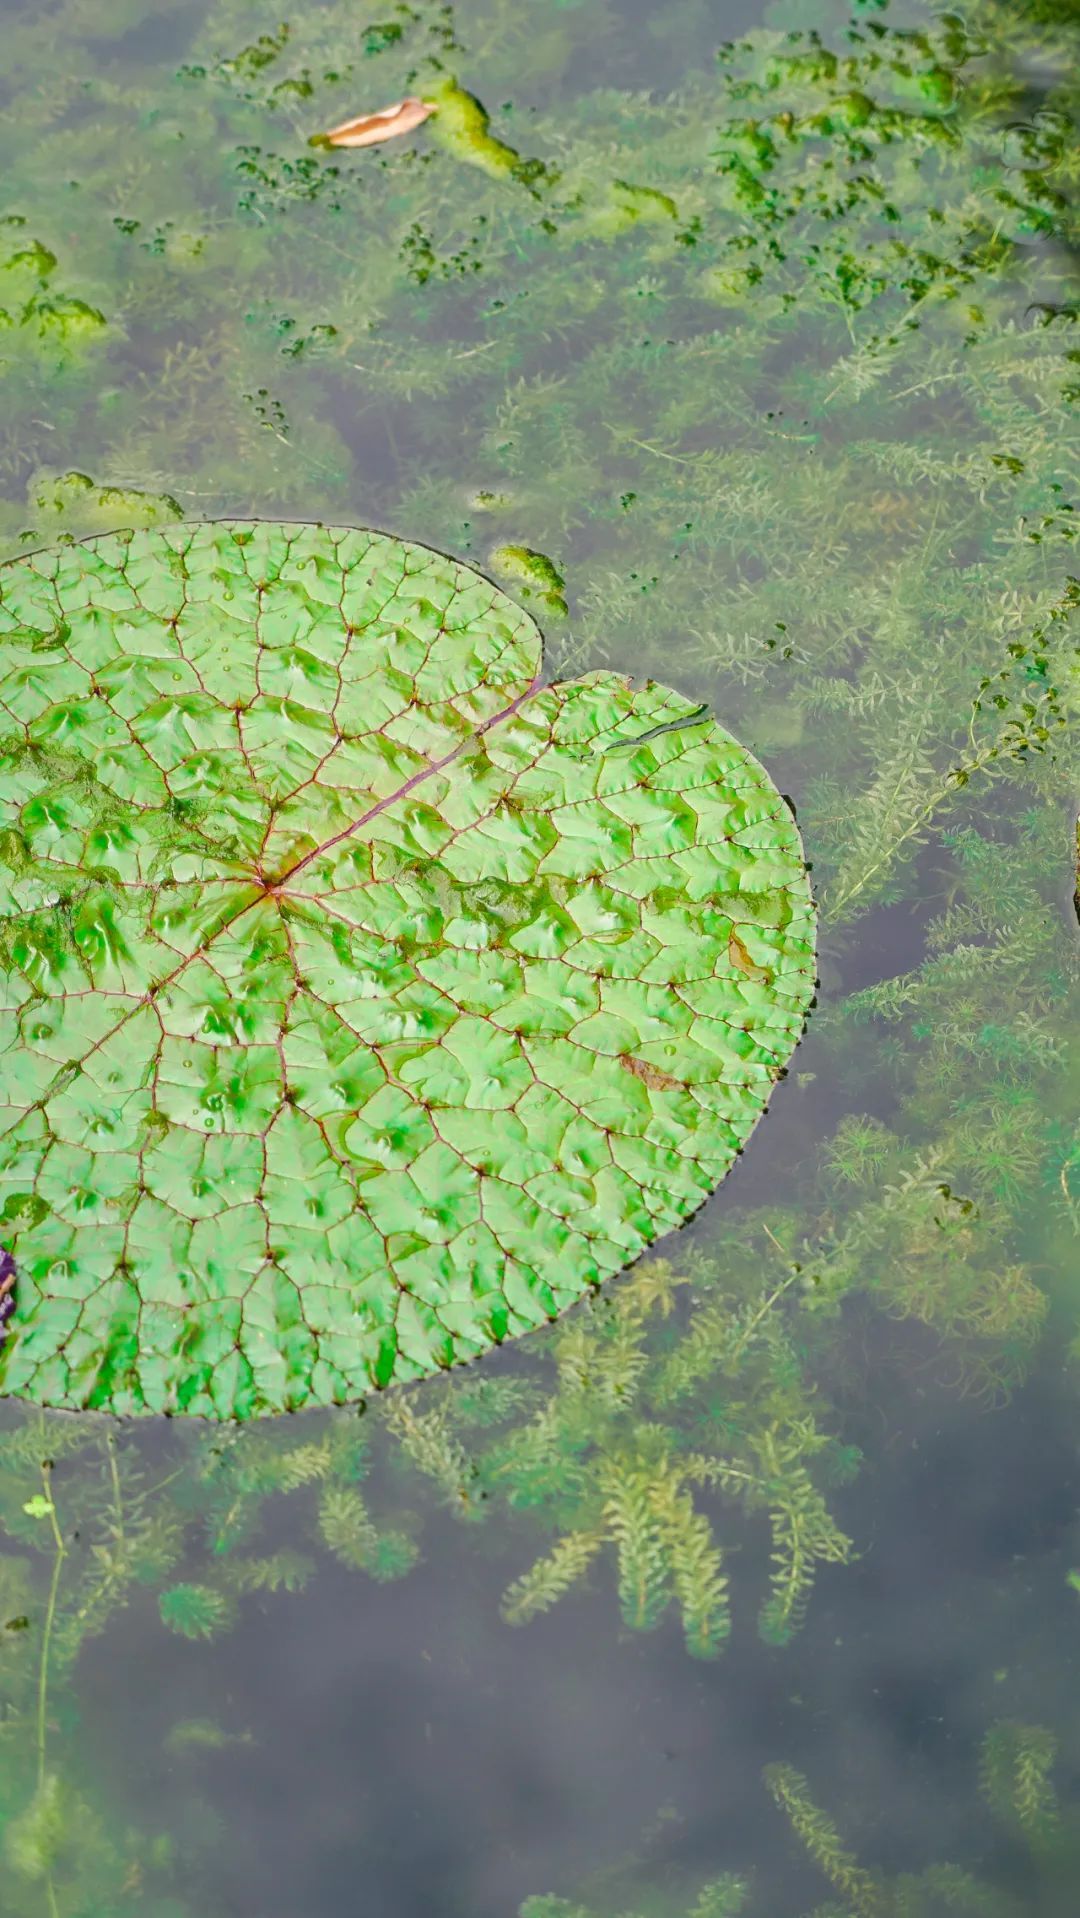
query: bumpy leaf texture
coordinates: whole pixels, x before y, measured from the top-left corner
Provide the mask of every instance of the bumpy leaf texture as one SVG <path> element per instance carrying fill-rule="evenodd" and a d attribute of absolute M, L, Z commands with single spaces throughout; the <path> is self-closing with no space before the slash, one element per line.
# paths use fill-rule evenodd
<path fill-rule="evenodd" d="M 813 914 L 795 821 L 760 766 L 720 726 L 672 692 L 605 673 L 543 687 L 537 627 L 483 576 L 434 552 L 371 532 L 230 522 L 113 535 L 24 558 L 0 570 L 0 1238 L 16 1263 L 15 1306 L 0 1356 L 0 1389 L 49 1405 L 238 1418 L 359 1397 L 372 1387 L 431 1373 L 550 1319 L 695 1211 L 748 1137 L 799 1035 L 814 986 Z"/>

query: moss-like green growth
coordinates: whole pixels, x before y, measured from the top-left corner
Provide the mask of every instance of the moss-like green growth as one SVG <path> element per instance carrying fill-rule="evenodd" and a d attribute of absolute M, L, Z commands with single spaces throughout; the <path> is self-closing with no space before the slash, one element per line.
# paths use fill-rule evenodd
<path fill-rule="evenodd" d="M 490 131 L 490 114 L 476 97 L 459 86 L 456 80 L 449 76 L 424 89 L 423 97 L 437 108 L 430 124 L 434 139 L 456 157 L 494 177 L 510 178 L 532 187 L 549 178 L 548 170 L 541 161 L 524 159 L 518 151 Z"/>
<path fill-rule="evenodd" d="M 21 332 L 25 340 L 34 344 L 69 347 L 88 342 L 109 330 L 105 314 L 85 299 L 54 291 L 50 284 L 58 263 L 56 253 L 28 230 L 28 221 L 21 215 L 10 215 L 0 221 L 0 285 L 9 304 L 2 312 L 0 327 Z"/>
<path fill-rule="evenodd" d="M 75 521 L 80 528 L 94 527 L 103 530 L 119 527 L 149 527 L 183 518 L 183 509 L 171 495 L 99 484 L 82 472 L 71 470 L 57 475 L 41 472 L 34 477 L 28 489 L 28 505 L 47 522 Z"/>
<path fill-rule="evenodd" d="M 39 338 L 67 345 L 86 343 L 106 332 L 108 327 L 106 316 L 97 308 L 77 297 L 55 296 L 48 299 L 31 301 L 24 312 L 22 325 L 36 332 Z"/>
<path fill-rule="evenodd" d="M 678 206 L 671 196 L 655 189 L 615 178 L 596 200 L 584 207 L 580 222 L 584 231 L 595 237 L 614 239 L 640 225 L 665 226 L 677 221 L 679 216 Z"/>
<path fill-rule="evenodd" d="M 547 555 L 522 545 L 505 544 L 493 550 L 490 556 L 490 564 L 500 576 L 517 583 L 522 590 L 522 598 L 539 601 L 551 614 L 564 619 L 569 611 L 565 597 L 566 579 Z"/>
<path fill-rule="evenodd" d="M 6 275 L 22 271 L 30 274 L 39 281 L 47 280 L 57 265 L 56 255 L 36 239 L 28 238 L 13 244 L 10 229 L 25 225 L 23 221 L 8 220 L 0 224 L 0 270 Z M 8 233 L 4 233 L 3 228 L 9 229 Z"/>

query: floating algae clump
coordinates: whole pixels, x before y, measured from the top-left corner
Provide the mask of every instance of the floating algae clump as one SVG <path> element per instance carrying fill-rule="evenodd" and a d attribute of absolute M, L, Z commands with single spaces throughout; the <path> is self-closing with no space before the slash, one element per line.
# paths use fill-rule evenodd
<path fill-rule="evenodd" d="M 568 609 L 564 595 L 566 582 L 562 574 L 547 556 L 528 547 L 515 545 L 502 545 L 491 554 L 491 564 L 500 575 L 517 583 L 523 588 L 523 597 L 535 598 L 550 612 L 561 618 L 566 618 Z"/>
<path fill-rule="evenodd" d="M 96 483 L 88 475 L 73 470 L 59 475 L 44 473 L 36 475 L 29 488 L 29 502 L 32 508 L 49 519 L 61 520 L 71 513 L 82 527 L 96 523 L 104 530 L 122 523 L 129 527 L 143 527 L 183 518 L 183 509 L 172 496 Z"/>
<path fill-rule="evenodd" d="M 424 98 L 438 108 L 430 124 L 433 136 L 450 152 L 494 176 L 504 176 L 531 185 L 548 177 L 548 170 L 541 161 L 524 159 L 515 149 L 490 132 L 490 115 L 477 98 L 460 87 L 454 79 L 448 77 L 424 90 Z"/>

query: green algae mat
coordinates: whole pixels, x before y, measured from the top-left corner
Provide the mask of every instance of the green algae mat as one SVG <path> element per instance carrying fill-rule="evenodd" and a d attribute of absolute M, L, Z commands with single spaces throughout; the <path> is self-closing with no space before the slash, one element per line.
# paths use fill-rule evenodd
<path fill-rule="evenodd" d="M 15 1283 L 0 1363 L 0 1389 L 51 1406 L 239 1418 L 356 1398 L 372 1388 L 433 1373 L 552 1318 L 698 1209 L 748 1138 L 796 1042 L 814 989 L 814 919 L 793 815 L 759 764 L 704 712 L 670 690 L 603 672 L 542 686 L 540 633 L 526 614 L 476 571 L 421 547 L 364 531 L 297 525 L 219 523 L 113 535 L 34 554 L 0 569 L 0 1236 Z"/>

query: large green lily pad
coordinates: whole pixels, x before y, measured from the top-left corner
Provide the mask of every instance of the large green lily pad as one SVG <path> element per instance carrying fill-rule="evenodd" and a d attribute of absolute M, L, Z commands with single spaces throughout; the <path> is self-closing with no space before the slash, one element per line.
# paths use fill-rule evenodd
<path fill-rule="evenodd" d="M 550 1319 L 695 1211 L 745 1143 L 799 1035 L 814 985 L 813 910 L 794 819 L 762 769 L 720 726 L 673 692 L 606 673 L 541 687 L 539 632 L 486 578 L 429 550 L 365 531 L 232 522 L 113 535 L 30 556 L 0 570 L 0 1243 L 16 1260 L 16 1305 L 0 1358 L 1 1389 L 48 1405 L 241 1417 L 358 1397 L 372 1387 L 431 1373 Z"/>

